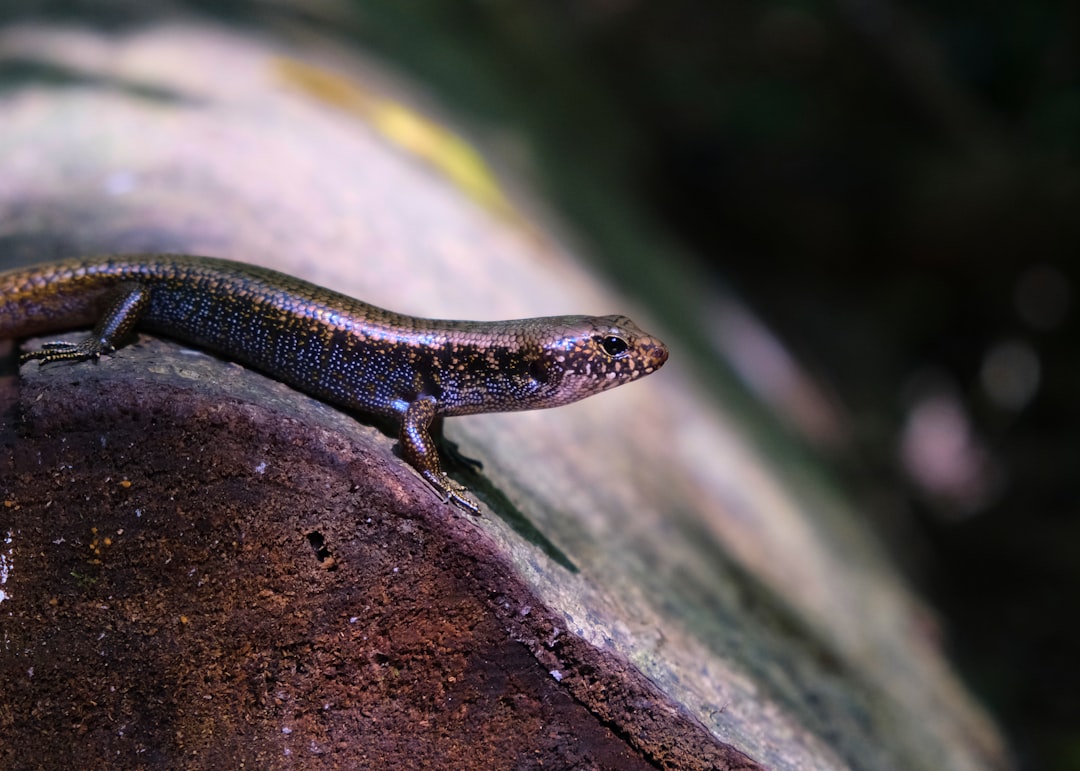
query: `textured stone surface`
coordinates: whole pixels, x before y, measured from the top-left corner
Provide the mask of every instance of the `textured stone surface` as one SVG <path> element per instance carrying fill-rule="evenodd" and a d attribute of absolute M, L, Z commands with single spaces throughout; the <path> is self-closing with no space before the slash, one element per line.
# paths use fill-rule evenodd
<path fill-rule="evenodd" d="M 519 579 L 475 521 L 439 501 L 391 451 L 392 441 L 373 429 L 243 368 L 148 339 L 96 364 L 27 366 L 20 389 L 5 377 L 3 507 L 6 565 L 0 659 L 0 768 L 33 768 L 47 747 L 48 766 L 334 768 L 421 766 L 455 768 L 754 768 L 742 754 L 725 748 L 632 669 L 557 629 L 554 614 Z"/>

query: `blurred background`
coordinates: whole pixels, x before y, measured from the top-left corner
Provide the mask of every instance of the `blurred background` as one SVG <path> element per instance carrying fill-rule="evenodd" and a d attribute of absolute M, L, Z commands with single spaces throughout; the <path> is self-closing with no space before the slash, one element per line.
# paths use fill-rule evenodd
<path fill-rule="evenodd" d="M 831 467 L 940 617 L 939 633 L 967 682 L 1003 724 L 1023 769 L 1080 769 L 1080 590 L 1080 513 L 1076 262 L 1080 220 L 1080 6 L 1047 0 L 1008 4 L 816 0 L 752 3 L 741 0 L 529 0 L 443 3 L 432 0 L 317 0 L 313 2 L 190 2 L 169 6 L 193 9 L 229 22 L 255 22 L 282 30 L 316 29 L 369 50 L 425 85 L 506 177 L 524 179 L 573 241 L 625 292 L 647 299 L 701 359 L 701 374 L 763 426 L 763 440 Z M 37 15 L 123 27 L 162 7 L 157 3 L 39 1 L 0 8 L 0 21 Z M 679 312 L 688 292 L 716 300 L 714 322 L 705 329 Z"/>

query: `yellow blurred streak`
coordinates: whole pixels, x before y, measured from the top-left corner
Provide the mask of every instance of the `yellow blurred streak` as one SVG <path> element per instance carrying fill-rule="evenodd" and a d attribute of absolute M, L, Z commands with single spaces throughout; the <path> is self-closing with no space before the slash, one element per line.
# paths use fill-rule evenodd
<path fill-rule="evenodd" d="M 281 57 L 275 60 L 276 70 L 285 82 L 319 100 L 362 118 L 387 140 L 418 158 L 441 174 L 472 199 L 499 217 L 524 226 L 524 221 L 503 193 L 495 177 L 478 152 L 465 140 L 400 103 L 377 95 L 359 83 L 336 73 L 295 60 Z"/>

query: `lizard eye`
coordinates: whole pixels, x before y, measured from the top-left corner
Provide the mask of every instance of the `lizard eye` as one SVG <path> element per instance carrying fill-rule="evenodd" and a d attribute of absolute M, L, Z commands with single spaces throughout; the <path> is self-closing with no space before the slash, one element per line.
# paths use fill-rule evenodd
<path fill-rule="evenodd" d="M 629 349 L 629 345 L 624 338 L 613 335 L 609 335 L 599 339 L 600 346 L 606 354 L 614 358 L 618 358 L 626 354 Z"/>

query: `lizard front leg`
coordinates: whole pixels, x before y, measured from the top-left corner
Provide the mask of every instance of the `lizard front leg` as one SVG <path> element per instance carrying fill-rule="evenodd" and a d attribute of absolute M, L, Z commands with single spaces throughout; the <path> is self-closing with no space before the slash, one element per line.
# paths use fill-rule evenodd
<path fill-rule="evenodd" d="M 421 396 L 409 404 L 402 416 L 400 439 L 403 456 L 421 475 L 432 486 L 447 500 L 473 514 L 479 514 L 479 506 L 468 494 L 464 487 L 448 477 L 441 467 L 436 445 L 429 431 L 437 413 L 437 400 L 430 396 Z"/>

